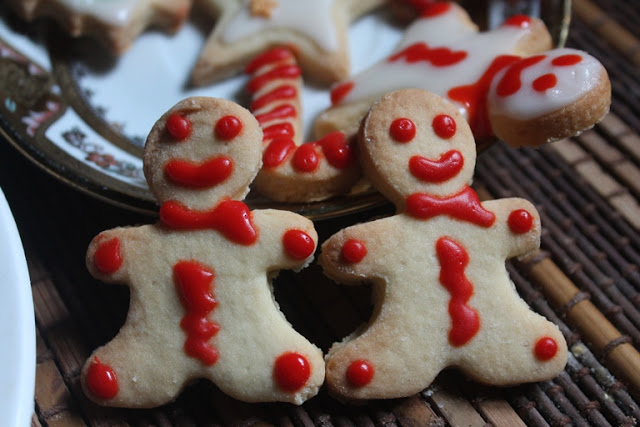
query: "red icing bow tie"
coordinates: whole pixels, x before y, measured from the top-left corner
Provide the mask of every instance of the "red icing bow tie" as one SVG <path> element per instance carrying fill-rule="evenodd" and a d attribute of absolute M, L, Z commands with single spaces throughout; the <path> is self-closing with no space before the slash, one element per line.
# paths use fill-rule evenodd
<path fill-rule="evenodd" d="M 466 186 L 463 190 L 453 196 L 447 197 L 440 197 L 434 196 L 424 193 L 414 193 L 407 197 L 406 202 L 407 213 L 415 218 L 426 219 L 441 215 L 448 215 L 457 219 L 472 223 L 484 227 L 489 227 L 495 222 L 495 214 L 483 208 L 477 195 L 471 187 Z"/>

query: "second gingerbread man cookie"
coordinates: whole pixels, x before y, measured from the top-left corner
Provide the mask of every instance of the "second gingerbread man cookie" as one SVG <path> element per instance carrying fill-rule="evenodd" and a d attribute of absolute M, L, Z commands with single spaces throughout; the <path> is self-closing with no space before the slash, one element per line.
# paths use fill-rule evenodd
<path fill-rule="evenodd" d="M 359 149 L 364 172 L 378 189 L 397 206 L 397 215 L 343 229 L 323 243 L 320 261 L 327 275 L 341 283 L 356 284 L 365 281 L 373 282 L 375 309 L 370 323 L 357 332 L 332 346 L 326 358 L 326 381 L 331 393 L 346 399 L 394 398 L 411 395 L 426 388 L 442 369 L 455 365 L 473 379 L 487 384 L 506 385 L 550 379 L 563 369 L 567 359 L 566 342 L 557 327 L 531 310 L 518 295 L 506 272 L 505 259 L 525 255 L 539 248 L 540 222 L 536 208 L 526 200 L 513 198 L 481 202 L 469 184 L 475 165 L 475 143 L 467 122 L 451 103 L 429 92 L 411 89 L 389 93 L 375 104 L 362 122 Z"/>
<path fill-rule="evenodd" d="M 324 363 L 321 351 L 293 329 L 276 306 L 269 281 L 279 269 L 300 269 L 311 261 L 317 242 L 317 234 L 311 221 L 294 213 L 275 210 L 250 210 L 241 200 L 260 167 L 262 131 L 249 111 L 229 101 L 200 97 L 187 99 L 177 104 L 156 123 L 148 138 L 144 156 L 146 178 L 161 204 L 160 223 L 135 227 L 122 227 L 102 232 L 92 241 L 87 252 L 87 266 L 92 275 L 105 282 L 127 284 L 131 290 L 130 306 L 126 322 L 116 337 L 92 354 L 82 370 L 82 385 L 90 399 L 104 405 L 130 407 L 153 407 L 172 401 L 190 381 L 203 377 L 216 384 L 223 392 L 243 401 L 283 401 L 299 404 L 316 394 L 324 379 Z"/>

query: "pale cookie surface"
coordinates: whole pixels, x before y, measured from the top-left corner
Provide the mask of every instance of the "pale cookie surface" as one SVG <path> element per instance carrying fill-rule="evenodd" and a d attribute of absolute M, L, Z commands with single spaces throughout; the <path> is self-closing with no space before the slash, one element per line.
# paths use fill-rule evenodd
<path fill-rule="evenodd" d="M 397 215 L 349 227 L 335 234 L 324 243 L 319 260 L 328 276 L 344 284 L 373 283 L 374 311 L 370 323 L 331 347 L 326 359 L 326 380 L 330 393 L 345 399 L 371 399 L 409 396 L 426 388 L 443 369 L 455 366 L 477 381 L 495 385 L 508 385 L 550 379 L 563 370 L 567 359 L 566 342 L 557 327 L 531 310 L 517 294 L 505 267 L 505 259 L 526 255 L 539 247 L 540 219 L 535 207 L 524 199 L 511 198 L 481 202 L 468 184 L 475 166 L 475 143 L 467 122 L 452 103 L 426 91 L 412 89 L 393 92 L 382 97 L 365 117 L 359 141 L 359 148 L 364 171 L 377 188 L 397 206 Z"/>
<path fill-rule="evenodd" d="M 333 132 L 316 141 L 303 142 L 302 131 L 302 73 L 292 52 L 284 47 L 275 47 L 255 57 L 244 70 L 251 76 L 246 88 L 251 95 L 250 109 L 256 117 L 263 131 L 263 166 L 255 180 L 254 186 L 257 191 L 274 200 L 289 202 L 305 202 L 322 200 L 348 192 L 360 177 L 360 170 L 353 152 L 352 144 L 342 132 Z"/>
<path fill-rule="evenodd" d="M 104 44 L 112 54 L 119 55 L 126 51 L 137 36 L 149 27 L 157 27 L 169 32 L 175 32 L 185 21 L 191 7 L 191 0 L 8 0 L 9 5 L 23 18 L 30 21 L 41 17 L 52 18 L 58 22 L 71 36 L 77 37 L 86 35 L 93 37 Z"/>
<path fill-rule="evenodd" d="M 250 210 L 240 199 L 260 166 L 261 131 L 255 118 L 245 109 L 231 102 L 212 98 L 190 98 L 180 102 L 159 119 L 148 137 L 144 159 L 148 183 L 161 202 L 160 222 L 150 225 L 118 228 L 102 232 L 92 240 L 87 252 L 87 266 L 92 275 L 103 281 L 128 285 L 131 292 L 129 312 L 125 323 L 115 338 L 92 354 L 83 368 L 81 382 L 87 396 L 101 405 L 129 407 L 154 407 L 173 400 L 187 384 L 199 378 L 209 379 L 224 392 L 237 399 L 252 402 L 284 401 L 299 404 L 317 393 L 324 380 L 324 363 L 321 351 L 293 329 L 278 308 L 269 282 L 280 269 L 301 269 L 310 262 L 317 244 L 317 234 L 311 221 L 294 213 L 275 210 Z"/>
<path fill-rule="evenodd" d="M 318 0 L 314 1 L 282 0 L 202 0 L 201 2 L 211 14 L 218 17 L 211 33 L 193 70 L 192 80 L 195 85 L 207 84 L 240 71 L 247 62 L 263 51 L 278 45 L 287 45 L 293 49 L 306 75 L 315 81 L 326 84 L 346 78 L 349 74 L 349 58 L 347 34 L 349 23 L 358 17 L 382 4 L 383 0 Z"/>

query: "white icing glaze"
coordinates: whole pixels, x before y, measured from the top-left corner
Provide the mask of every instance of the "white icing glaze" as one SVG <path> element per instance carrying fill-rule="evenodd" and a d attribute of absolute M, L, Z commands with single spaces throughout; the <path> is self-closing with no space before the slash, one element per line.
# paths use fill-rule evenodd
<path fill-rule="evenodd" d="M 222 37 L 224 42 L 230 43 L 265 30 L 280 27 L 292 29 L 308 36 L 315 41 L 326 51 L 335 51 L 338 47 L 338 38 L 333 13 L 335 0 L 277 0 L 277 5 L 270 18 L 252 16 L 249 9 L 249 1 L 246 0 L 226 27 Z"/>
<path fill-rule="evenodd" d="M 489 32 L 479 33 L 468 25 L 453 8 L 441 15 L 419 19 L 408 28 L 405 36 L 394 53 L 400 51 L 407 46 L 424 41 L 430 48 L 448 47 L 453 51 L 466 51 L 467 58 L 450 66 L 433 66 L 430 62 L 422 61 L 408 63 L 402 59 L 392 62 L 385 59 L 351 78 L 354 88 L 341 100 L 341 104 L 356 102 L 394 90 L 405 88 L 415 88 L 424 89 L 444 97 L 451 88 L 471 84 L 479 80 L 494 59 L 499 55 L 512 54 L 519 40 L 528 33 L 530 29 L 506 25 Z M 461 113 L 468 119 L 466 108 L 462 104 L 455 102 Z"/>
<path fill-rule="evenodd" d="M 129 20 L 138 2 L 137 0 L 56 0 L 61 4 L 66 6 L 70 11 L 89 15 L 93 16 L 102 21 L 119 26 L 125 25 Z"/>
<path fill-rule="evenodd" d="M 604 70 L 600 62 L 586 52 L 565 48 L 545 52 L 546 58 L 538 63 L 524 69 L 521 74 L 522 87 L 516 92 L 508 96 L 501 96 L 496 93 L 496 89 L 500 81 L 508 70 L 503 70 L 496 76 L 489 93 L 489 107 L 494 114 L 509 116 L 522 120 L 530 119 L 554 112 L 575 102 L 590 91 L 598 84 Z M 555 86 L 542 92 L 533 89 L 533 81 L 546 74 L 553 74 L 558 78 Z M 565 55 L 579 55 L 582 59 L 578 64 L 567 66 L 552 65 L 553 59 Z"/>

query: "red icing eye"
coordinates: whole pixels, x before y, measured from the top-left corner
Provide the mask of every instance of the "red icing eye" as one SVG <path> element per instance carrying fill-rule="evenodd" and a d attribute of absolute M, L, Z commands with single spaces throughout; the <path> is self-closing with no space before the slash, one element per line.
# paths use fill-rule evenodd
<path fill-rule="evenodd" d="M 117 237 L 100 243 L 94 255 L 94 262 L 96 266 L 102 273 L 109 274 L 116 272 L 121 267 L 123 260 L 120 247 L 120 241 Z"/>
<path fill-rule="evenodd" d="M 367 253 L 367 249 L 364 243 L 358 240 L 354 239 L 349 239 L 344 244 L 341 252 L 342 256 L 347 262 L 352 263 L 357 263 L 361 261 L 365 257 Z"/>
<path fill-rule="evenodd" d="M 166 122 L 166 128 L 170 135 L 175 139 L 179 141 L 182 141 L 186 139 L 190 136 L 192 127 L 191 128 L 191 123 L 189 120 L 177 113 L 172 113 L 168 118 Z"/>
<path fill-rule="evenodd" d="M 543 92 L 556 86 L 557 82 L 557 78 L 556 75 L 549 73 L 539 77 L 533 81 L 532 86 L 537 92 Z"/>
<path fill-rule="evenodd" d="M 516 234 L 523 234 L 529 232 L 533 227 L 533 216 L 527 211 L 523 209 L 512 211 L 508 218 L 508 225 L 511 231 Z"/>
<path fill-rule="evenodd" d="M 292 229 L 287 231 L 283 236 L 283 242 L 286 253 L 293 258 L 301 260 L 310 256 L 315 251 L 315 242 L 308 234 L 301 230 Z"/>
<path fill-rule="evenodd" d="M 317 167 L 319 163 L 319 158 L 318 154 L 315 150 L 315 144 L 311 143 L 308 143 L 300 145 L 294 154 L 293 160 L 292 162 L 295 169 L 301 172 L 313 172 Z"/>
<path fill-rule="evenodd" d="M 582 58 L 580 55 L 574 54 L 566 54 L 568 55 L 564 55 L 554 58 L 551 63 L 551 64 L 555 66 L 569 66 L 577 64 L 581 62 Z"/>
<path fill-rule="evenodd" d="M 435 116 L 432 122 L 432 126 L 435 133 L 440 137 L 444 139 L 448 139 L 454 136 L 456 132 L 457 128 L 456 121 L 450 116 L 443 114 Z"/>
<path fill-rule="evenodd" d="M 547 361 L 553 358 L 557 353 L 558 347 L 557 343 L 553 338 L 547 337 L 541 337 L 536 343 L 534 349 L 534 354 L 538 359 L 543 361 Z"/>
<path fill-rule="evenodd" d="M 229 115 L 221 118 L 215 125 L 215 132 L 216 136 L 223 140 L 228 141 L 236 137 L 241 131 L 243 126 L 241 121 L 237 117 Z"/>
<path fill-rule="evenodd" d="M 352 386 L 357 387 L 362 387 L 368 385 L 371 381 L 375 373 L 374 367 L 371 364 L 371 363 L 365 360 L 356 360 L 350 364 L 348 368 L 346 373 L 346 377 L 348 381 Z"/>
<path fill-rule="evenodd" d="M 290 153 L 296 148 L 295 144 L 293 140 L 286 138 L 279 138 L 272 141 L 265 150 L 263 154 L 263 167 L 268 168 L 276 167 L 282 164 Z"/>
<path fill-rule="evenodd" d="M 390 126 L 389 131 L 391 136 L 394 140 L 398 142 L 405 143 L 411 141 L 415 137 L 416 133 L 416 127 L 413 121 L 407 118 L 398 118 L 393 121 Z"/>
<path fill-rule="evenodd" d="M 274 377 L 279 387 L 283 390 L 289 392 L 295 392 L 304 386 L 310 377 L 311 369 L 309 363 L 305 357 L 295 352 L 289 352 L 281 354 L 276 360 L 274 367 Z"/>
<path fill-rule="evenodd" d="M 112 399 L 118 394 L 119 386 L 117 378 L 115 373 L 111 367 L 100 362 L 96 357 L 88 368 L 86 375 L 86 385 L 91 393 L 98 398 L 103 399 Z"/>
<path fill-rule="evenodd" d="M 525 15 L 515 15 L 507 19 L 503 24 L 503 25 L 512 26 L 523 28 L 527 28 L 531 23 L 531 18 Z"/>

